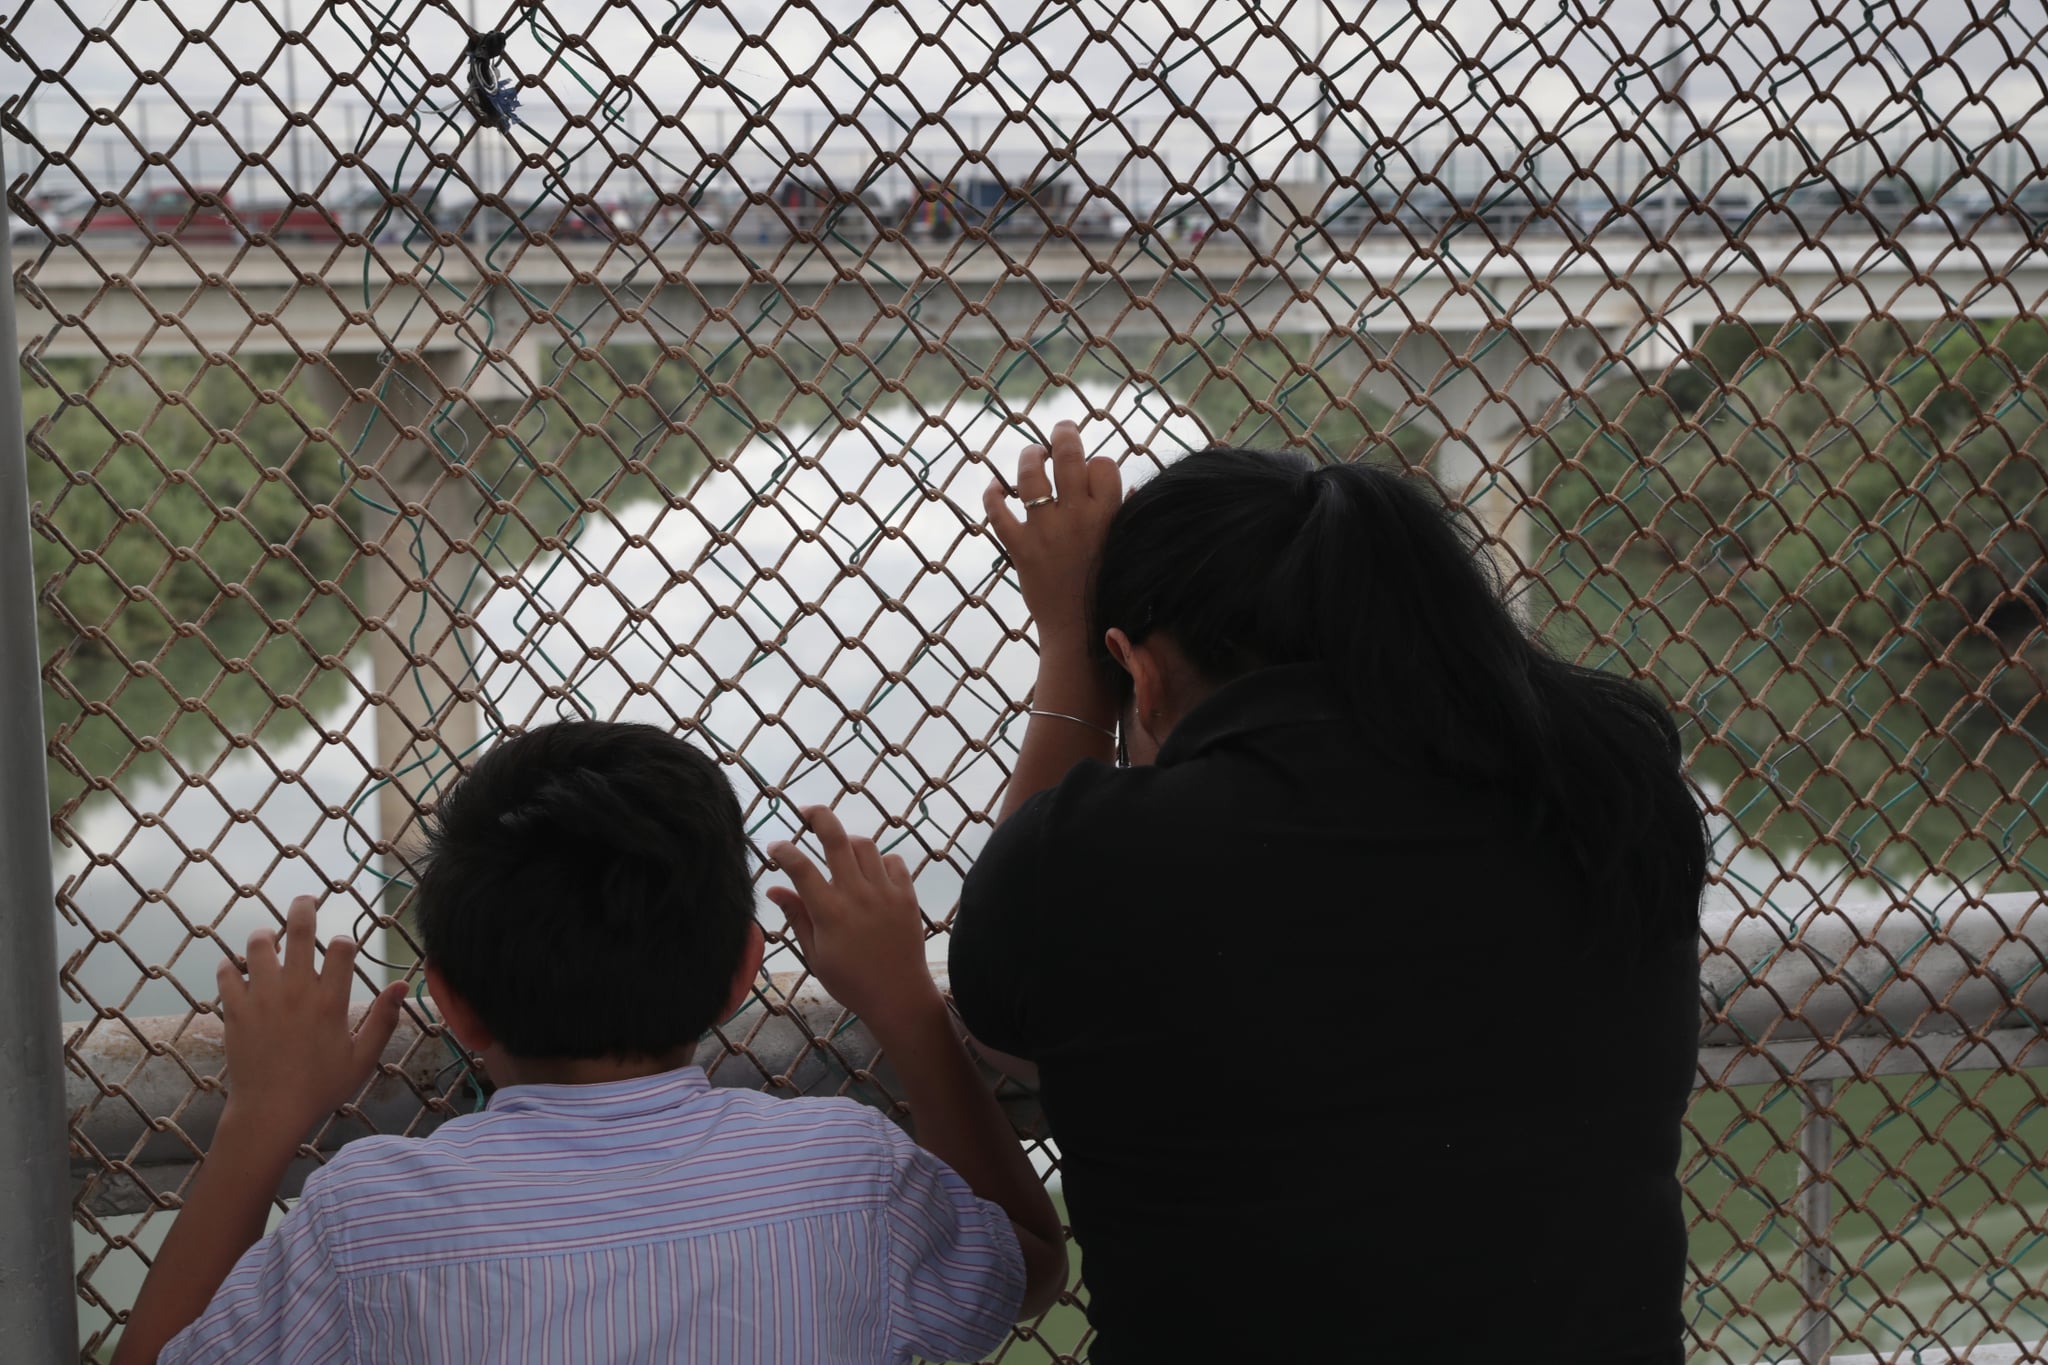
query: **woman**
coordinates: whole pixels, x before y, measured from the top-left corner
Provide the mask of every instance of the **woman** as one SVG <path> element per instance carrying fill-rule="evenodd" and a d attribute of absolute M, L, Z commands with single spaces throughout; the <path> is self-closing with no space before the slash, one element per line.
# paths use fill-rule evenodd
<path fill-rule="evenodd" d="M 1464 523 L 1426 485 L 1389 470 L 1223 448 L 1190 455 L 1123 500 L 1114 463 L 1083 458 L 1078 431 L 1066 424 L 1021 459 L 1012 508 L 1000 487 L 986 501 L 1039 630 L 1040 666 L 1031 715 L 997 830 L 967 880 L 951 941 L 952 988 L 967 1024 L 985 1045 L 1036 1063 L 1089 1293 L 1096 1365 L 1185 1360 L 1680 1361 L 1686 1223 L 1675 1173 L 1698 1036 L 1697 909 L 1706 869 L 1703 821 L 1681 773 L 1676 727 L 1636 685 L 1556 660 L 1530 640 L 1501 602 Z"/>

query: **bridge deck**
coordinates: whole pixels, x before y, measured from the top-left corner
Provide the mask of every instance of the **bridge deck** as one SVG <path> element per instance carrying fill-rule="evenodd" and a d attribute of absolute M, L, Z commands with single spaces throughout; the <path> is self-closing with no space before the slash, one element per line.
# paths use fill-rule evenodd
<path fill-rule="evenodd" d="M 949 250 L 884 243 L 664 244 L 652 254 L 636 243 L 448 243 L 418 257 L 395 245 L 256 241 L 237 248 L 105 235 L 22 253 L 16 280 L 21 331 L 36 355 L 105 355 L 168 347 L 208 353 L 499 350 L 515 357 L 542 344 L 773 342 L 789 334 L 857 346 L 908 329 L 925 335 L 1136 339 L 1250 333 L 1472 334 L 1509 324 L 1527 333 L 1590 325 L 1619 341 L 1652 325 L 1689 333 L 1722 315 L 1771 324 L 1804 315 L 1845 321 L 1880 314 L 1908 320 L 2038 314 L 2048 302 L 2048 254 L 2016 231 L 1988 232 L 1964 243 L 1943 232 L 1906 232 L 1890 243 L 1848 227 L 1816 243 L 1793 237 L 1651 239 L 1621 232 L 1577 244 L 1556 233 L 1530 233 L 1503 247 L 1481 237 L 1457 238 L 1425 256 L 1398 233 L 1353 253 L 1305 250 L 1259 255 L 1234 242 L 1093 246 L 1071 242 L 955 242 Z"/>

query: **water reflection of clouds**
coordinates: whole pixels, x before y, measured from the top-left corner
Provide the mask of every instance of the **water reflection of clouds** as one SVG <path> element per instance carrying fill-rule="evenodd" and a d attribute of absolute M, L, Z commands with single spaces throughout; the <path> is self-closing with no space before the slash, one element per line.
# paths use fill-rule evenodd
<path fill-rule="evenodd" d="M 994 541 L 975 535 L 988 468 L 965 454 L 988 449 L 1006 466 L 1024 441 L 987 410 L 954 427 L 919 427 L 906 446 L 883 439 L 872 426 L 826 431 L 797 443 L 803 462 L 760 440 L 694 490 L 687 511 L 630 503 L 586 528 L 567 563 L 529 574 L 522 588 L 495 594 L 478 613 L 486 636 L 521 641 L 518 663 L 484 679 L 504 722 L 519 725 L 554 714 L 588 714 L 668 724 L 694 719 L 708 748 L 740 758 L 734 776 L 758 843 L 795 832 L 795 806 L 835 804 L 853 829 L 875 831 L 913 864 L 928 913 L 943 914 L 988 830 L 973 817 L 993 806 L 1006 769 L 992 749 L 1030 687 L 1036 659 L 1027 641 L 1009 637 L 1028 620 L 1013 586 L 1000 578 Z M 1094 391 L 1050 394 L 1031 413 L 1038 426 L 1143 401 Z M 1192 417 L 1162 420 L 1161 450 L 1201 443 Z M 588 660 L 565 693 L 556 670 L 540 662 L 576 653 Z M 1137 430 L 1146 419 L 1132 410 L 1118 428 Z"/>
<path fill-rule="evenodd" d="M 1006 771 L 1008 707 L 1027 696 L 1036 659 L 1027 641 L 1008 636 L 1027 620 L 1014 586 L 1000 578 L 994 541 L 975 534 L 990 456 L 1007 475 L 1026 436 L 987 409 L 952 426 L 916 426 L 889 412 L 854 427 L 819 429 L 788 445 L 758 439 L 693 489 L 685 507 L 630 501 L 588 518 L 569 551 L 534 560 L 517 579 L 474 604 L 485 690 L 498 723 L 523 727 L 574 714 L 696 726 L 704 747 L 737 758 L 732 773 L 758 845 L 794 832 L 794 806 L 834 804 L 852 827 L 894 843 L 915 869 L 926 912 L 943 916 L 989 830 L 976 816 L 992 808 Z M 342 886 L 323 911 L 322 934 L 347 933 L 383 886 L 371 850 L 377 837 L 374 712 L 353 699 L 322 714 L 320 730 L 272 725 L 252 748 L 185 764 L 206 782 L 139 781 L 77 815 L 78 846 L 57 849 L 58 874 L 86 922 L 59 924 L 60 955 L 90 950 L 74 971 L 91 1000 L 141 1014 L 178 1012 L 186 1003 L 170 980 L 144 978 L 157 967 L 199 999 L 210 998 L 216 950 L 179 921 L 211 926 L 235 949 L 271 915 L 255 890 L 279 907 L 296 893 Z M 1092 441 L 1138 437 L 1163 458 L 1203 441 L 1197 424 L 1134 389 L 1050 392 L 1030 410 L 1036 428 L 1106 410 L 1111 422 L 1083 426 Z M 1728 899 L 1791 910 L 1834 888 L 1845 869 L 1810 865 L 1789 874 L 1723 822 L 1716 832 Z M 70 1001 L 68 1018 L 90 1018 L 92 1004 Z M 1127 482 L 1150 465 L 1143 453 L 1125 469 Z M 367 679 L 368 658 L 354 658 L 351 671 Z"/>
<path fill-rule="evenodd" d="M 759 439 L 693 489 L 685 507 L 631 500 L 587 518 L 570 551 L 534 560 L 517 580 L 474 603 L 483 687 L 497 722 L 523 727 L 570 714 L 695 725 L 706 748 L 738 758 L 732 774 L 759 844 L 795 831 L 794 806 L 832 803 L 853 827 L 893 842 L 916 869 L 927 913 L 944 915 L 988 830 L 975 816 L 992 808 L 1005 776 L 1007 708 L 1027 696 L 1036 663 L 1016 589 L 999 576 L 996 544 L 977 532 L 989 466 L 971 455 L 986 452 L 1007 473 L 1026 437 L 993 409 L 943 425 L 913 425 L 894 412 L 783 444 Z M 344 933 L 377 897 L 374 713 L 353 699 L 320 718 L 335 744 L 309 728 L 218 759 L 204 785 L 143 782 L 79 815 L 80 848 L 59 850 L 59 876 L 93 930 L 119 932 L 122 943 L 95 943 L 76 974 L 93 999 L 141 1014 L 176 1012 L 186 1004 L 170 981 L 138 979 L 158 964 L 198 999 L 210 998 L 216 950 L 188 933 L 171 908 L 237 947 L 270 913 L 232 883 L 259 888 L 275 905 L 328 883 L 353 888 L 323 911 L 322 933 Z M 1112 421 L 1083 426 L 1091 441 L 1138 436 L 1164 457 L 1203 442 L 1198 423 L 1137 390 L 1051 391 L 1031 407 L 1035 428 L 1107 410 Z M 67 956 L 89 946 L 84 925 L 60 924 L 60 952 Z M 90 1017 L 90 1005 L 67 1003 L 72 1018 Z"/>
<path fill-rule="evenodd" d="M 202 931 L 217 923 L 220 940 L 239 952 L 252 931 L 274 921 L 256 890 L 281 909 L 294 896 L 373 882 L 364 865 L 377 835 L 374 801 L 350 815 L 346 809 L 371 783 L 367 758 L 374 754 L 374 712 L 342 708 L 322 717 L 322 729 L 343 734 L 347 743 L 328 743 L 311 727 L 276 727 L 283 736 L 217 762 L 203 784 L 151 778 L 124 789 L 125 804 L 107 799 L 88 804 L 70 821 L 77 843 L 55 848 L 56 875 L 83 922 L 59 919 L 59 960 L 84 952 L 73 973 L 87 1000 L 65 1000 L 66 1020 L 90 1019 L 96 1003 L 140 1015 L 176 1013 L 189 1006 L 171 979 L 140 979 L 146 969 L 159 968 L 198 1000 L 211 999 L 218 953 L 211 940 L 188 931 L 178 915 Z M 323 937 L 349 932 L 362 907 L 350 897 L 325 899 L 319 923 Z M 93 942 L 95 934 L 118 933 L 120 942 Z M 204 774 L 210 765 L 188 762 L 184 771 Z M 367 673 L 368 659 L 356 658 L 351 667 Z"/>

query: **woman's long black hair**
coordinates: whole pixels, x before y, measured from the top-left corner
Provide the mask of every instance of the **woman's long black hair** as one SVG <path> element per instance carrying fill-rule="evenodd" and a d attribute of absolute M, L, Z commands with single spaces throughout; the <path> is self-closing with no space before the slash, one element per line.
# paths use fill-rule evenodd
<path fill-rule="evenodd" d="M 1215 448 L 1186 456 L 1130 495 L 1112 521 L 1095 575 L 1091 637 L 1101 664 L 1121 679 L 1101 641 L 1112 626 L 1139 642 L 1155 631 L 1167 634 L 1208 683 L 1219 685 L 1260 667 L 1312 662 L 1327 665 L 1379 742 L 1400 760 L 1463 780 L 1513 789 L 1546 834 L 1561 840 L 1582 872 L 1606 927 L 1639 944 L 1692 934 L 1707 867 L 1703 817 L 1682 775 L 1678 729 L 1656 698 L 1633 682 L 1561 661 L 1532 639 L 1505 605 L 1471 523 L 1422 478 L 1365 463 L 1318 464 L 1298 454 Z"/>

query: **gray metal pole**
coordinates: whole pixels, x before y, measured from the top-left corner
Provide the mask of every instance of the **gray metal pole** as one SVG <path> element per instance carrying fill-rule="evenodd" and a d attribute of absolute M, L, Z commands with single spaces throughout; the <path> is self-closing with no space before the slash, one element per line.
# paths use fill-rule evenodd
<path fill-rule="evenodd" d="M 36 577 L 32 566 L 25 439 L 9 232 L 0 236 L 0 491 L 0 1360 L 61 1363 L 78 1357 L 76 1299 L 73 1291 L 70 1189 L 50 836 L 36 623 Z M 0 185 L 6 184 L 5 143 L 0 140 Z M 8 213 L 0 207 L 0 225 L 10 225 Z"/>
<path fill-rule="evenodd" d="M 1824 1365 L 1832 1352 L 1832 1305 L 1835 1277 L 1831 1244 L 1833 1139 L 1832 1122 L 1827 1112 L 1834 1095 L 1834 1081 L 1823 1079 L 1809 1082 L 1802 1093 L 1804 1116 L 1799 1138 L 1801 1179 L 1806 1183 L 1800 1198 L 1800 1221 L 1805 1245 L 1801 1255 L 1800 1283 L 1805 1302 L 1797 1329 L 1797 1348 L 1802 1365 Z"/>
<path fill-rule="evenodd" d="M 293 44 L 285 46 L 283 55 L 288 117 L 284 134 L 288 144 L 292 194 L 296 195 L 306 189 L 304 158 L 304 140 L 301 130 L 290 124 L 289 115 L 299 112 L 299 100 L 296 70 L 300 45 Z M 282 15 L 285 30 L 291 31 L 294 23 L 291 0 L 284 0 Z"/>

